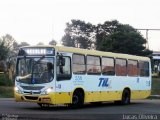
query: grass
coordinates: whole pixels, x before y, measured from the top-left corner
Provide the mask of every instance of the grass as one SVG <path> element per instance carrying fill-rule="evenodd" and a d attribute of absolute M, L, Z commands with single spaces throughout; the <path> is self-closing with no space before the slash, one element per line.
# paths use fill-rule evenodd
<path fill-rule="evenodd" d="M 0 98 L 10 98 L 14 97 L 13 86 L 14 85 L 10 85 L 10 82 L 9 84 L 4 86 L 3 84 L 1 85 L 0 83 Z M 160 78 L 153 78 L 152 81 L 152 90 L 151 94 L 154 95 L 160 95 Z"/>
<path fill-rule="evenodd" d="M 152 81 L 152 90 L 151 94 L 154 95 L 160 95 L 160 78 L 153 78 Z"/>
<path fill-rule="evenodd" d="M 4 74 L 0 74 L 0 86 L 13 86 L 13 81 L 9 79 L 8 80 L 8 75 Z"/>
<path fill-rule="evenodd" d="M 14 96 L 13 87 L 13 81 L 8 79 L 8 76 L 4 74 L 0 74 L 0 98 L 12 98 Z"/>
<path fill-rule="evenodd" d="M 13 98 L 14 96 L 13 86 L 0 86 L 0 98 Z"/>

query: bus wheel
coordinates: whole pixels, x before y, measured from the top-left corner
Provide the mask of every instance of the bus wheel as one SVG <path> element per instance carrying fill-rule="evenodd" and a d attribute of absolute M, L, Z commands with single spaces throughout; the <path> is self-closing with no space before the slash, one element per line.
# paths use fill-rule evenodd
<path fill-rule="evenodd" d="M 49 104 L 37 103 L 40 107 L 45 108 L 49 107 Z"/>
<path fill-rule="evenodd" d="M 83 94 L 79 91 L 75 91 L 72 98 L 72 102 L 71 107 L 78 108 L 76 107 L 81 107 L 84 103 L 84 98 Z"/>
<path fill-rule="evenodd" d="M 95 106 L 102 105 L 102 102 L 91 102 L 92 105 L 97 105 Z"/>
<path fill-rule="evenodd" d="M 130 91 L 127 89 L 125 89 L 122 94 L 122 97 L 121 104 L 124 105 L 130 104 Z"/>

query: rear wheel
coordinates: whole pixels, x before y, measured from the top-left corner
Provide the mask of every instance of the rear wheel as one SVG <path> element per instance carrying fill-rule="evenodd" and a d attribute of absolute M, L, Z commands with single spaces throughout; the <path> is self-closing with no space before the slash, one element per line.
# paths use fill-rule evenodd
<path fill-rule="evenodd" d="M 116 101 L 113 103 L 118 104 L 125 105 L 130 104 L 130 95 L 131 97 L 130 92 L 128 89 L 125 89 L 122 94 L 122 99 L 120 101 Z"/>
<path fill-rule="evenodd" d="M 122 97 L 121 104 L 125 105 L 130 104 L 130 91 L 126 89 L 123 91 Z"/>
<path fill-rule="evenodd" d="M 96 105 L 101 105 L 103 103 L 101 102 L 91 102 L 91 104 Z"/>

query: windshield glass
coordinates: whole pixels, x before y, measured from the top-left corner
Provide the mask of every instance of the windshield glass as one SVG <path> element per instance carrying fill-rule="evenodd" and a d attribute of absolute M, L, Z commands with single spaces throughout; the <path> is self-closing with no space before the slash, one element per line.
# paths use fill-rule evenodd
<path fill-rule="evenodd" d="M 18 75 L 17 79 L 19 82 L 31 84 L 36 84 L 47 83 L 52 81 L 54 77 L 54 58 L 39 57 L 38 59 L 38 57 L 34 58 L 28 58 L 22 57 L 24 58 L 18 58 L 17 61 L 17 75 Z"/>

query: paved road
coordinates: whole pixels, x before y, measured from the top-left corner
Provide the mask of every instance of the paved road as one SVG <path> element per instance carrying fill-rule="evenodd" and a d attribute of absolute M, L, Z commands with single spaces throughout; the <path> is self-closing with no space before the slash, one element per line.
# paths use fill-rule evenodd
<path fill-rule="evenodd" d="M 116 120 L 114 119 L 121 120 L 143 120 L 141 119 L 149 120 L 153 117 L 153 120 L 160 120 L 160 99 L 154 100 L 135 100 L 129 105 L 124 106 L 118 105 L 116 105 L 110 102 L 102 104 L 103 105 L 95 105 L 87 104 L 82 108 L 76 109 L 72 109 L 65 106 L 52 106 L 49 108 L 40 108 L 37 104 L 31 103 L 22 103 L 16 102 L 12 99 L 0 99 L 0 118 L 3 120 L 31 120 L 35 120 L 44 119 L 48 120 L 51 119 L 60 120 L 64 119 L 69 120 L 76 120 L 74 119 L 83 120 L 102 120 L 106 120 L 108 118 L 110 120 Z"/>

